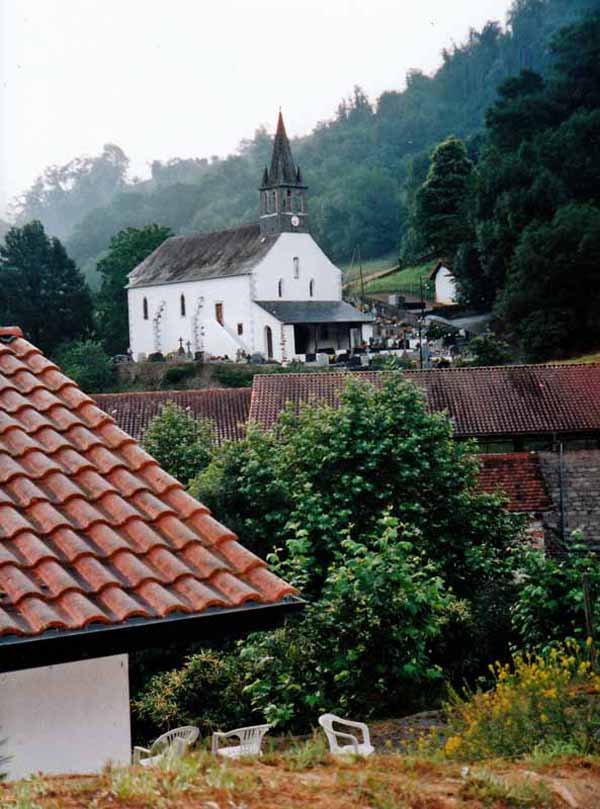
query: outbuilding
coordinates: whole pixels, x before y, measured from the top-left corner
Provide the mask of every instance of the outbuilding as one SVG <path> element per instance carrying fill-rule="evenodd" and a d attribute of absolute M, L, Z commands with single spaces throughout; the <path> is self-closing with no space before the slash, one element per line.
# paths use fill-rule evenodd
<path fill-rule="evenodd" d="M 129 651 L 177 641 L 199 640 L 273 626 L 303 605 L 292 587 L 270 572 L 265 562 L 238 544 L 237 537 L 221 524 L 102 410 L 15 328 L 0 328 L 0 730 L 9 778 L 23 777 L 38 771 L 50 773 L 86 773 L 100 770 L 107 762 L 129 763 L 131 751 L 128 664 Z"/>

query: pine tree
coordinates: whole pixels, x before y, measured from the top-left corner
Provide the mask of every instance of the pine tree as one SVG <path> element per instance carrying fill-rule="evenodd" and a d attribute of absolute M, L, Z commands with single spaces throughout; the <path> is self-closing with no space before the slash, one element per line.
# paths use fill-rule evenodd
<path fill-rule="evenodd" d="M 58 239 L 48 237 L 41 223 L 35 220 L 21 227 L 12 227 L 6 235 L 4 246 L 0 246 L 0 323 L 20 326 L 28 339 L 46 352 L 52 353 L 61 343 L 88 336 L 92 328 L 92 300 L 85 279 Z"/>
<path fill-rule="evenodd" d="M 471 194 L 473 171 L 473 165 L 467 154 L 464 143 L 455 137 L 451 136 L 436 147 L 432 156 L 432 162 L 426 180 L 417 193 L 415 223 L 416 229 L 422 240 L 431 250 L 440 256 L 451 258 L 461 243 L 469 240 L 472 234 L 469 218 L 469 205 Z"/>

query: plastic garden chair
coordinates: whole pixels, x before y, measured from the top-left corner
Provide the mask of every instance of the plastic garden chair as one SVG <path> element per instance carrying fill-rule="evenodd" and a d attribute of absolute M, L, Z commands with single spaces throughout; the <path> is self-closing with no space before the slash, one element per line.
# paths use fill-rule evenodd
<path fill-rule="evenodd" d="M 363 756 L 369 756 L 374 752 L 374 748 L 371 744 L 368 726 L 363 723 L 343 719 L 332 714 L 323 714 L 318 720 L 326 735 L 328 741 L 331 755 L 344 755 L 353 754 Z M 333 728 L 334 723 L 342 727 L 355 729 L 361 731 L 362 735 L 362 741 L 354 734 L 335 729 Z M 340 745 L 340 741 L 345 742 Z"/>
<path fill-rule="evenodd" d="M 184 726 L 172 730 L 162 735 L 155 740 L 150 749 L 136 746 L 133 750 L 133 765 L 141 764 L 146 767 L 154 766 L 169 757 L 174 758 L 181 758 L 196 741 L 199 735 L 199 728 L 192 726 Z"/>
<path fill-rule="evenodd" d="M 214 732 L 212 736 L 212 753 L 218 755 L 229 758 L 239 758 L 245 756 L 260 756 L 262 752 L 261 748 L 264 735 L 271 729 L 272 725 L 268 724 L 252 726 L 235 729 L 228 732 Z M 239 739 L 239 744 L 234 746 L 220 746 L 222 741 L 231 737 L 235 737 Z"/>

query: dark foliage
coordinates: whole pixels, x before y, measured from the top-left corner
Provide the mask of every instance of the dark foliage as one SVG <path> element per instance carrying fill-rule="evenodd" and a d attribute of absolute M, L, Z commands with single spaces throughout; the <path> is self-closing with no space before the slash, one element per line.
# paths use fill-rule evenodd
<path fill-rule="evenodd" d="M 92 328 L 92 300 L 85 280 L 60 241 L 56 238 L 49 239 L 41 223 L 35 221 L 20 227 L 12 227 L 6 235 L 4 245 L 0 247 L 0 324 L 20 326 L 27 338 L 44 352 L 52 352 L 63 342 L 88 336 Z"/>

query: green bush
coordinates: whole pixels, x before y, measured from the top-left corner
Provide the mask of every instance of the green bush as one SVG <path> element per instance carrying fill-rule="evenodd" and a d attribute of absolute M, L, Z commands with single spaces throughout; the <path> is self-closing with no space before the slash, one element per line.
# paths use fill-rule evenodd
<path fill-rule="evenodd" d="M 448 721 L 444 751 L 448 757 L 470 760 L 497 757 L 512 757 L 564 748 L 580 754 L 600 751 L 600 742 L 597 731 L 600 721 L 600 676 L 593 671 L 589 658 L 589 648 L 571 640 L 550 649 L 545 654 L 529 656 L 517 652 L 512 664 L 496 664 L 490 667 L 494 677 L 494 688 L 461 697 L 454 693 L 446 711 Z"/>
<path fill-rule="evenodd" d="M 197 374 L 197 369 L 195 365 L 191 363 L 187 363 L 189 364 L 173 366 L 167 368 L 161 381 L 161 387 L 164 389 L 169 389 L 175 387 L 185 380 L 193 377 Z"/>
<path fill-rule="evenodd" d="M 87 393 L 101 392 L 110 388 L 114 381 L 115 372 L 109 357 L 102 347 L 101 343 L 90 340 L 73 342 L 62 346 L 57 352 L 56 361 L 64 373 L 71 378 Z"/>
<path fill-rule="evenodd" d="M 187 411 L 172 402 L 167 402 L 156 417 L 150 423 L 144 435 L 142 443 L 145 448 L 167 472 L 185 484 L 207 466 L 211 459 L 214 449 L 214 426 L 211 421 L 204 419 L 196 419 Z"/>
<path fill-rule="evenodd" d="M 574 542 L 569 545 L 567 553 L 558 557 L 548 555 L 543 551 L 531 548 L 524 551 L 518 562 L 519 577 L 520 581 L 515 602 L 512 608 L 512 619 L 518 646 L 539 649 L 553 642 L 559 641 L 566 637 L 585 638 L 586 629 L 584 608 L 583 577 L 587 577 L 595 607 L 595 624 L 600 627 L 600 568 L 597 558 L 576 535 Z"/>
<path fill-rule="evenodd" d="M 202 651 L 189 657 L 181 668 L 155 675 L 144 690 L 132 703 L 132 710 L 139 723 L 147 728 L 149 737 L 157 733 L 164 732 L 165 728 L 188 724 L 199 726 L 203 733 L 209 733 L 216 729 L 249 724 L 252 711 L 250 701 L 244 694 L 244 683 L 235 657 L 212 651 Z"/>
<path fill-rule="evenodd" d="M 457 602 L 419 549 L 419 536 L 400 526 L 396 519 L 384 517 L 368 544 L 346 537 L 341 541 L 340 562 L 330 569 L 320 600 L 306 608 L 304 615 L 271 632 L 253 634 L 228 654 L 203 654 L 191 656 L 182 669 L 154 678 L 133 705 L 137 717 L 158 727 L 198 720 L 208 724 L 265 719 L 293 730 L 307 730 L 322 711 L 383 715 L 422 706 L 424 692 L 430 700 L 441 684 L 442 670 L 432 661 L 431 644 L 440 635 Z M 208 707 L 207 690 L 210 678 L 215 678 Z"/>

